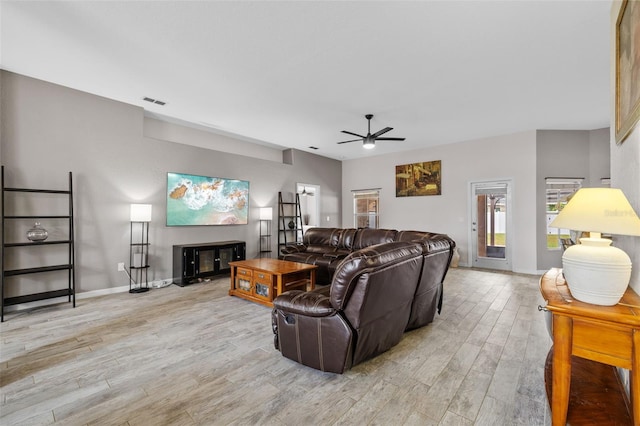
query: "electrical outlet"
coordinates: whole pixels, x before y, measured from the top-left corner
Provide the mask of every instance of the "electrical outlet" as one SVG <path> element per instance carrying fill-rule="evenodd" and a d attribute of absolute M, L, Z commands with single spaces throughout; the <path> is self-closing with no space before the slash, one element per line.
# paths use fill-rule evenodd
<path fill-rule="evenodd" d="M 117 270 L 120 271 L 125 271 L 125 266 L 124 262 L 119 262 L 117 266 Z"/>

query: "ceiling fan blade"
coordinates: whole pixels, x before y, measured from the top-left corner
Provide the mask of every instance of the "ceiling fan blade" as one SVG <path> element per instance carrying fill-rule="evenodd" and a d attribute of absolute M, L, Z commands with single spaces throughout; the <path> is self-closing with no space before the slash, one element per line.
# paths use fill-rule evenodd
<path fill-rule="evenodd" d="M 379 136 L 389 131 L 393 130 L 393 128 L 389 127 L 387 127 L 377 132 L 372 135 L 373 138 L 377 138 Z"/>
<path fill-rule="evenodd" d="M 362 139 L 354 139 L 356 140 L 351 140 L 339 142 L 336 144 L 341 144 L 353 142 L 360 141 L 362 141 Z"/>
<path fill-rule="evenodd" d="M 376 140 L 391 140 L 400 141 L 404 141 L 406 138 L 386 137 L 382 137 L 384 138 L 376 138 Z"/>
<path fill-rule="evenodd" d="M 340 131 L 343 133 L 359 137 L 364 139 L 366 137 L 352 132 L 343 130 L 344 131 Z"/>

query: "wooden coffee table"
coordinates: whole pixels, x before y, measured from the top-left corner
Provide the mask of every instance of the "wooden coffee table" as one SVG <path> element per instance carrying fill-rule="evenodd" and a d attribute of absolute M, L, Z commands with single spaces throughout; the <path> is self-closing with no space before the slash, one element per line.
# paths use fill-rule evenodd
<path fill-rule="evenodd" d="M 273 299 L 284 292 L 292 289 L 311 290 L 315 288 L 315 279 L 317 266 L 302 263 L 266 258 L 229 262 L 231 269 L 230 286 L 229 295 L 238 297 L 271 307 L 273 306 Z"/>

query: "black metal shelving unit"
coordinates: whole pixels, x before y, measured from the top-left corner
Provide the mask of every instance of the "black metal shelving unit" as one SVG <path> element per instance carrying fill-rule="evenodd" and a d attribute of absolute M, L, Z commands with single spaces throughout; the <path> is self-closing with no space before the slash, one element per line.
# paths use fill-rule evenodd
<path fill-rule="evenodd" d="M 74 238 L 73 199 L 73 190 L 72 171 L 68 176 L 68 190 L 56 190 L 7 187 L 5 179 L 4 166 L 0 166 L 2 194 L 2 232 L 1 275 L 0 298 L 1 305 L 0 314 L 0 321 L 4 321 L 4 311 L 7 306 L 55 298 L 68 297 L 68 301 L 75 307 L 76 303 L 75 297 Z M 27 242 L 8 242 L 6 229 L 10 222 L 29 219 L 36 220 L 47 219 L 68 220 L 68 239 L 58 240 Z M 8 193 L 41 194 L 52 194 L 68 197 L 68 215 L 6 215 L 8 198 Z M 63 264 L 40 266 L 16 269 L 7 269 L 7 249 L 15 249 L 27 247 L 39 247 L 52 245 L 66 245 L 68 249 L 68 261 Z M 5 297 L 7 287 L 11 285 L 9 277 L 31 274 L 55 272 L 56 271 L 68 271 L 68 288 L 59 289 L 37 293 L 29 293 L 11 297 Z"/>
<path fill-rule="evenodd" d="M 303 235 L 302 219 L 299 194 L 295 193 L 295 201 L 291 202 L 283 201 L 282 192 L 278 192 L 278 211 L 279 215 L 278 220 L 278 253 L 280 253 L 280 249 L 288 244 L 295 243 L 301 243 Z"/>

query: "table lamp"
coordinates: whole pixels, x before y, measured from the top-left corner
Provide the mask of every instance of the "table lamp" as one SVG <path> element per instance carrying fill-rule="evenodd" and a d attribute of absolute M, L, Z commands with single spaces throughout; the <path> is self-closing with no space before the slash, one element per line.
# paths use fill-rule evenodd
<path fill-rule="evenodd" d="M 559 228 L 590 232 L 590 237 L 579 239 L 580 243 L 568 247 L 562 256 L 563 272 L 572 295 L 577 300 L 598 305 L 611 306 L 617 304 L 626 290 L 630 279 L 632 263 L 628 255 L 621 249 L 611 246 L 612 240 L 601 237 L 601 233 L 620 235 L 640 236 L 640 220 L 621 190 L 614 188 L 584 188 L 578 190 L 549 226 Z"/>

